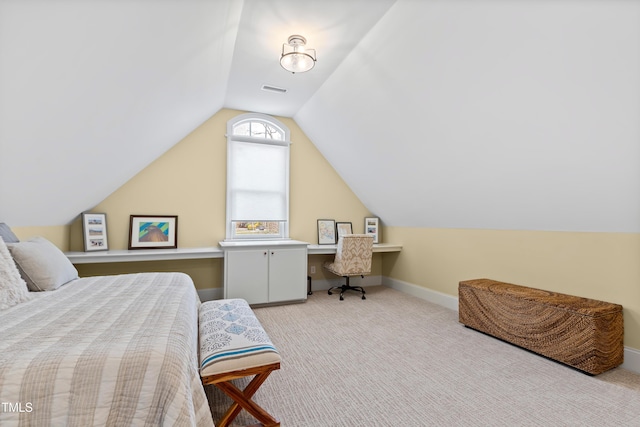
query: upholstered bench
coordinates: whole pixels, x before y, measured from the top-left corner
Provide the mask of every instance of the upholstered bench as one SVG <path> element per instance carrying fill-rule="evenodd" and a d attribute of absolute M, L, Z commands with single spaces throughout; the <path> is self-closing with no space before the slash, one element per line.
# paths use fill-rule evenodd
<path fill-rule="evenodd" d="M 269 413 L 255 403 L 251 398 L 267 378 L 271 372 L 280 368 L 281 358 L 247 302 L 241 299 L 206 301 L 201 304 L 199 314 L 200 372 L 203 384 L 213 384 L 235 401 L 216 425 L 224 427 L 229 425 L 243 408 L 265 426 L 277 426 L 281 425 Z M 238 388 L 230 381 L 253 375 L 254 377 L 243 391 Z"/>
<path fill-rule="evenodd" d="M 485 279 L 478 279 L 459 282 L 459 321 L 466 326 L 498 338 L 578 369 L 592 375 L 596 375 L 619 365 L 623 362 L 623 314 L 621 305 Z"/>

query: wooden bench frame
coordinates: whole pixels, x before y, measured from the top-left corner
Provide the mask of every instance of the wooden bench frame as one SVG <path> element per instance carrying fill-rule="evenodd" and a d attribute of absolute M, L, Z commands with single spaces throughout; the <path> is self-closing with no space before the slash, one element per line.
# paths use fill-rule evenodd
<path fill-rule="evenodd" d="M 260 422 L 262 426 L 269 427 L 277 427 L 281 424 L 265 410 L 254 402 L 251 398 L 271 373 L 272 371 L 280 369 L 280 363 L 275 363 L 241 370 L 228 372 L 202 377 L 202 383 L 205 385 L 213 384 L 235 401 L 229 408 L 218 423 L 217 427 L 226 427 L 230 425 L 243 408 Z M 242 391 L 230 381 L 237 379 L 243 378 L 251 375 L 255 375 L 248 385 Z"/>

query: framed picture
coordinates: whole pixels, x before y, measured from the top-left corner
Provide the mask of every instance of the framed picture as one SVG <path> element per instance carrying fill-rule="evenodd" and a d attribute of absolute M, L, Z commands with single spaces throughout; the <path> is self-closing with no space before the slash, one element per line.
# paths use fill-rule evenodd
<path fill-rule="evenodd" d="M 379 243 L 379 218 L 373 217 L 368 217 L 366 218 L 365 219 L 365 234 L 369 235 L 373 235 L 374 238 L 373 242 L 375 243 Z"/>
<path fill-rule="evenodd" d="M 336 239 L 336 225 L 334 220 L 330 219 L 317 219 L 318 233 L 318 244 L 322 245 L 325 244 L 335 244 L 337 240 Z"/>
<path fill-rule="evenodd" d="M 178 217 L 174 215 L 173 216 L 165 215 L 148 216 L 138 215 L 130 215 L 129 249 L 148 249 L 177 248 L 177 235 Z"/>
<path fill-rule="evenodd" d="M 85 251 L 93 251 L 108 250 L 106 213 L 83 213 L 82 217 L 83 239 Z"/>
<path fill-rule="evenodd" d="M 337 222 L 336 225 L 336 235 L 338 239 L 342 236 L 346 234 L 353 234 L 352 231 L 352 223 L 350 222 Z"/>

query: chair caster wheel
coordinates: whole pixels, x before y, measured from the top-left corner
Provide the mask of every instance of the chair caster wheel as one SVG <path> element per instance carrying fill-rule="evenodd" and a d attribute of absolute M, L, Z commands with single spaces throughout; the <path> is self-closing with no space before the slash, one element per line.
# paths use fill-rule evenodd
<path fill-rule="evenodd" d="M 328 291 L 328 295 L 332 295 L 332 292 L 330 291 Z"/>
<path fill-rule="evenodd" d="M 341 300 L 339 301 L 343 301 L 344 299 L 342 295 L 341 295 L 339 299 Z"/>
<path fill-rule="evenodd" d="M 366 298 L 363 294 L 362 296 L 362 300 L 366 300 Z"/>

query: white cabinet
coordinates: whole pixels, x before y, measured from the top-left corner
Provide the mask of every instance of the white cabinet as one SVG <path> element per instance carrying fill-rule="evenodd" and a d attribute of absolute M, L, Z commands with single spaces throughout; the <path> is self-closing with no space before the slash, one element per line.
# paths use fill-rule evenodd
<path fill-rule="evenodd" d="M 307 295 L 307 243 L 293 240 L 272 242 L 221 242 L 220 244 L 224 251 L 224 298 L 243 298 L 250 304 L 259 304 L 301 300 L 305 300 Z"/>
<path fill-rule="evenodd" d="M 272 249 L 269 253 L 269 302 L 293 300 L 302 300 L 306 299 L 307 293 L 307 252 L 306 246 L 302 248 Z"/>
<path fill-rule="evenodd" d="M 225 253 L 224 280 L 224 298 L 241 298 L 246 300 L 249 304 L 269 302 L 268 249 L 262 249 L 260 250 L 245 250 L 229 251 Z"/>

